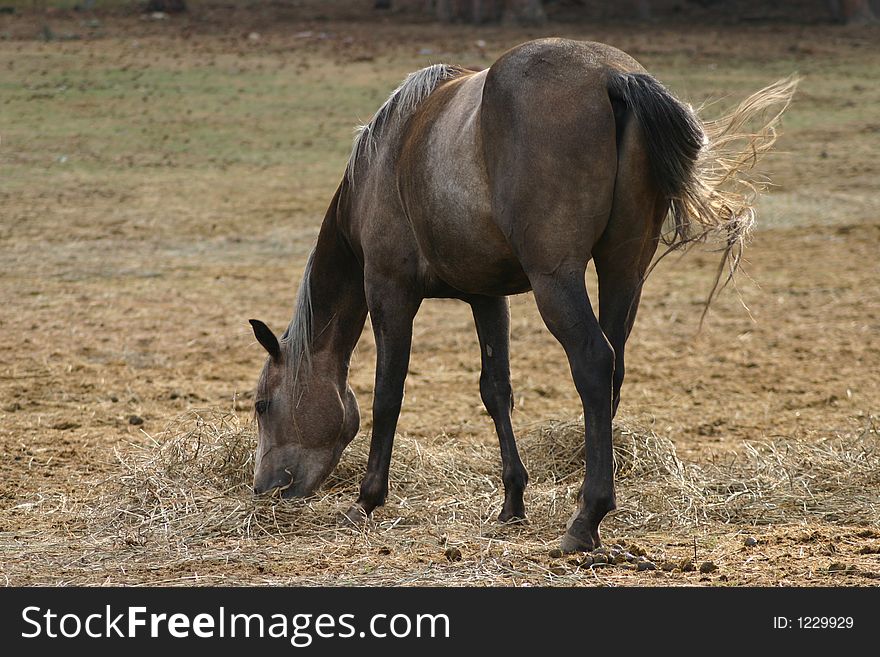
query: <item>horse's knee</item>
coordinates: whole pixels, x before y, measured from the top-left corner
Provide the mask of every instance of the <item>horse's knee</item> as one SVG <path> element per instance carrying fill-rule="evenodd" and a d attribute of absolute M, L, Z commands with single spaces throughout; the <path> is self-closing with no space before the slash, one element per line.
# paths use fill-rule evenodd
<path fill-rule="evenodd" d="M 399 416 L 403 401 L 402 394 L 383 395 L 375 394 L 373 404 L 373 426 L 385 426 L 389 424 L 396 423 Z"/>
<path fill-rule="evenodd" d="M 498 379 L 484 372 L 481 376 L 480 381 L 480 390 L 481 398 L 485 407 L 493 419 L 504 413 L 510 413 L 513 408 L 513 397 L 512 388 L 509 379 L 504 378 Z"/>

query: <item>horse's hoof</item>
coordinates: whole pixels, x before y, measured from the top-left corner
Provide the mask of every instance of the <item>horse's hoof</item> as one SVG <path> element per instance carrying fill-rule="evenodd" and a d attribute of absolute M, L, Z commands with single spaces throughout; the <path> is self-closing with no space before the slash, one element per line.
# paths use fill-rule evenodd
<path fill-rule="evenodd" d="M 521 524 L 525 525 L 529 524 L 525 514 L 520 514 L 506 511 L 502 511 L 497 518 L 501 524 Z"/>
<path fill-rule="evenodd" d="M 587 541 L 576 537 L 571 534 L 566 532 L 561 541 L 560 549 L 563 553 L 586 552 L 592 551 L 595 547 L 592 540 Z"/>
<path fill-rule="evenodd" d="M 338 513 L 337 522 L 340 526 L 362 528 L 366 523 L 369 516 L 366 512 L 359 504 L 355 503 L 344 513 Z"/>

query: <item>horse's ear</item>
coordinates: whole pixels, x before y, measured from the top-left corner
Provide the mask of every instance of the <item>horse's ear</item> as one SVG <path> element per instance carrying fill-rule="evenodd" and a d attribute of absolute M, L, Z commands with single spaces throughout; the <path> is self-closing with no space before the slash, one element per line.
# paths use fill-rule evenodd
<path fill-rule="evenodd" d="M 268 326 L 260 320 L 254 319 L 250 319 L 249 321 L 253 329 L 255 336 L 258 341 L 266 350 L 274 361 L 279 361 L 281 354 L 280 347 L 277 338 Z"/>

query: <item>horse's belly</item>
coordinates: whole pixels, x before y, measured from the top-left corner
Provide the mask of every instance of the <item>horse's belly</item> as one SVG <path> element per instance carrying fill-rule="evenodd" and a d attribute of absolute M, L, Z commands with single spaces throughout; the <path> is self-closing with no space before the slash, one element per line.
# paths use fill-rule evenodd
<path fill-rule="evenodd" d="M 423 236 L 419 236 L 420 246 L 429 271 L 435 276 L 455 289 L 471 294 L 505 295 L 520 293 L 529 289 L 529 282 L 518 260 L 510 250 L 505 241 L 487 238 L 489 231 L 480 229 L 472 225 L 463 230 L 464 221 L 452 225 L 437 216 L 421 223 Z M 475 224 L 484 224 L 482 220 L 475 218 Z"/>
<path fill-rule="evenodd" d="M 530 282 L 516 259 L 486 258 L 441 258 L 433 259 L 427 263 L 429 273 L 447 285 L 465 294 L 472 295 L 477 294 L 481 295 L 502 296 L 522 293 L 531 289 Z"/>
<path fill-rule="evenodd" d="M 407 212 L 428 270 L 434 276 L 456 289 L 469 294 L 509 295 L 529 290 L 529 283 L 518 260 L 492 217 L 487 193 L 478 180 L 448 177 L 441 183 L 435 180 L 428 198 L 421 203 L 407 205 Z"/>

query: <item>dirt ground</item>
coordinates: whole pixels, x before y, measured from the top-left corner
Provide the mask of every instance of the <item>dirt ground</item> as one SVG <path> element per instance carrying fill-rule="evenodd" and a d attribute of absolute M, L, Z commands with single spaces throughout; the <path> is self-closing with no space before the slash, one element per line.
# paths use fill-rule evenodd
<path fill-rule="evenodd" d="M 374 350 L 369 325 L 354 358 L 352 381 L 362 409 L 362 431 L 340 475 L 317 503 L 290 502 L 292 526 L 233 540 L 205 529 L 198 540 L 158 541 L 145 529 L 137 540 L 105 534 L 89 520 L 125 472 L 122 463 L 173 434 L 175 418 L 195 409 L 229 412 L 250 432 L 252 388 L 264 357 L 246 321 L 257 316 L 279 330 L 286 326 L 304 262 L 346 160 L 354 123 L 365 120 L 406 72 L 438 60 L 485 66 L 511 45 L 546 33 L 603 41 L 629 51 L 689 103 L 718 100 L 703 111 L 706 116 L 795 70 L 804 78 L 774 155 L 763 166 L 776 184 L 759 204 L 759 223 L 736 288 L 724 291 L 698 332 L 699 317 L 718 257 L 701 251 L 663 261 L 648 282 L 628 354 L 619 424 L 669 439 L 680 462 L 708 468 L 748 462 L 749 445 L 817 446 L 844 439 L 853 464 L 877 462 L 880 409 L 880 202 L 879 29 L 773 25 L 740 27 L 553 25 L 540 29 L 275 20 L 245 14 L 232 21 L 68 14 L 50 16 L 51 40 L 40 39 L 45 19 L 31 14 L 0 16 L 0 478 L 0 570 L 7 584 L 182 584 L 773 585 L 861 586 L 875 584 L 880 574 L 880 490 L 868 487 L 852 495 L 845 470 L 835 482 L 815 481 L 815 486 L 840 485 L 840 497 L 817 507 L 804 487 L 802 506 L 783 520 L 671 516 L 633 524 L 625 518 L 646 488 L 636 476 L 621 482 L 621 511 L 603 524 L 606 541 L 639 546 L 657 563 L 692 559 L 717 565 L 713 572 L 643 571 L 622 567 L 591 567 L 551 555 L 570 511 L 577 478 L 542 478 L 541 452 L 523 449 L 533 483 L 526 497 L 532 524 L 500 530 L 491 525 L 501 503 L 497 441 L 478 395 L 479 353 L 468 307 L 453 301 L 425 301 L 418 319 L 389 502 L 363 534 L 324 528 L 333 512 L 353 500 L 369 434 Z M 531 294 L 512 298 L 512 365 L 518 433 L 526 437 L 581 413 L 563 354 L 538 317 Z M 437 481 L 406 481 L 402 462 L 412 456 L 450 464 Z M 456 466 L 463 481 L 481 481 L 481 496 L 456 485 Z M 880 483 L 869 471 L 860 481 Z"/>

